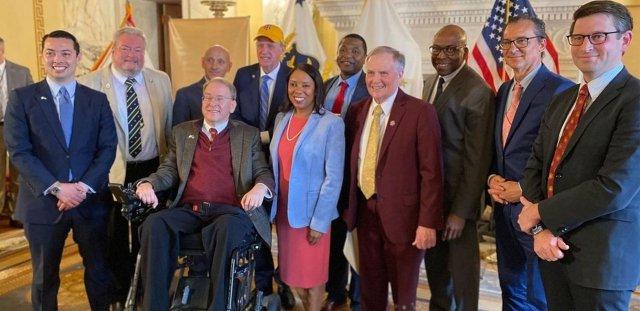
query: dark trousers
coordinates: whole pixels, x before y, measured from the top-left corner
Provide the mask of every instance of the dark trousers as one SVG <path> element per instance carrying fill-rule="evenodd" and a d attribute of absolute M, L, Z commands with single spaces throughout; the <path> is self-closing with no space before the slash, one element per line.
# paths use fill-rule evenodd
<path fill-rule="evenodd" d="M 466 220 L 464 228 L 460 237 L 449 241 L 442 241 L 442 231 L 438 232 L 436 246 L 426 251 L 425 264 L 431 296 L 429 306 L 430 310 L 478 310 L 480 265 L 479 252 L 479 244 L 475 220 Z"/>
<path fill-rule="evenodd" d="M 381 310 L 387 310 L 388 296 L 388 284 L 391 284 L 393 300 L 397 310 L 415 310 L 416 296 L 420 265 L 425 253 L 410 244 L 413 240 L 400 244 L 394 243 L 388 240 L 381 223 L 380 217 L 376 210 L 378 205 L 376 199 L 365 200 L 361 195 L 358 213 L 357 227 L 361 286 L 361 304 L 362 310 L 372 311 Z"/>
<path fill-rule="evenodd" d="M 275 273 L 273 257 L 271 251 L 270 245 L 261 239 L 261 247 L 255 255 L 256 262 L 255 271 L 255 278 L 256 288 L 261 291 L 262 291 L 265 296 L 269 295 L 273 293 L 273 280 Z M 271 203 L 265 201 L 263 205 L 266 209 L 267 215 L 270 215 Z M 277 281 L 281 284 L 284 284 L 279 279 L 279 278 L 276 274 Z"/>
<path fill-rule="evenodd" d="M 180 235 L 192 233 L 202 228 L 203 243 L 210 269 L 211 287 L 210 292 L 212 303 L 208 310 L 225 310 L 227 294 L 229 286 L 229 264 L 232 252 L 236 248 L 252 242 L 253 236 L 255 231 L 251 220 L 241 208 L 227 205 L 217 205 L 210 215 L 200 215 L 187 208 L 177 208 L 167 209 L 150 215 L 143 224 L 140 231 L 141 243 L 141 251 L 142 281 L 144 294 L 143 303 L 143 310 L 168 310 L 170 301 L 169 294 L 169 287 L 175 270 L 180 247 Z"/>
<path fill-rule="evenodd" d="M 326 287 L 328 295 L 327 299 L 340 303 L 346 301 L 347 297 L 346 287 L 348 280 L 349 269 L 350 265 L 343 251 L 347 233 L 347 226 L 343 219 L 340 217 L 332 221 L 331 228 L 330 254 L 329 263 L 329 275 Z M 359 277 L 355 270 L 351 269 L 352 275 L 348 293 L 352 306 L 358 305 L 360 300 L 360 290 Z"/>
<path fill-rule="evenodd" d="M 58 310 L 57 296 L 60 284 L 59 271 L 65 241 L 70 230 L 73 230 L 73 239 L 77 244 L 85 268 L 84 281 L 91 309 L 96 310 L 108 310 L 113 283 L 113 278 L 105 263 L 106 233 L 106 219 L 86 219 L 79 212 L 76 208 L 64 213 L 56 224 L 34 224 L 28 223 L 24 224 L 25 234 L 28 241 L 31 254 L 33 275 L 31 288 L 32 310 Z"/>
<path fill-rule="evenodd" d="M 524 310 L 547 310 L 546 300 L 538 263 L 538 258 L 533 249 L 533 237 L 519 230 L 517 218 L 522 208 L 520 204 L 511 204 L 505 205 L 495 204 L 494 215 L 499 278 L 502 294 L 503 310 L 517 311 Z"/>
<path fill-rule="evenodd" d="M 128 222 L 122 215 L 120 211 L 120 205 L 114 203 L 114 207 L 110 211 L 108 227 L 108 245 L 107 252 L 108 264 L 115 277 L 116 283 L 116 291 L 114 297 L 114 301 L 123 301 L 126 299 L 133 275 L 136 257 L 140 248 L 138 234 L 138 226 L 133 224 L 130 227 Z M 159 163 L 159 158 L 155 158 L 150 160 L 134 163 L 127 163 L 125 186 L 134 183 L 140 179 L 148 176 L 157 170 Z"/>
<path fill-rule="evenodd" d="M 548 308 L 549 311 L 568 311 L 572 310 L 579 311 L 624 311 L 628 310 L 632 290 L 607 290 L 584 287 L 570 281 L 562 259 L 555 262 L 548 262 L 540 260 L 539 263 L 546 295 Z M 588 270 L 583 273 L 589 273 Z"/>

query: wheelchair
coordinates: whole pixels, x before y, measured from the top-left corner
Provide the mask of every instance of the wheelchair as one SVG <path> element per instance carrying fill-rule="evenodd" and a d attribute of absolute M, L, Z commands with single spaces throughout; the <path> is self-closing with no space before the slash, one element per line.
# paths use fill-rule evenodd
<path fill-rule="evenodd" d="M 170 307 L 171 311 L 194 310 L 207 310 L 209 305 L 210 283 L 208 268 L 202 273 L 194 272 L 194 266 L 199 259 L 206 256 L 200 231 L 181 236 L 177 272 L 174 276 L 170 291 L 171 302 Z M 255 255 L 261 246 L 258 235 L 254 234 L 250 240 L 232 251 L 228 278 L 229 284 L 226 306 L 226 311 L 262 311 L 267 310 L 263 305 L 263 293 L 255 288 L 254 284 L 255 270 Z M 122 205 L 121 213 L 130 221 L 141 223 L 153 210 L 145 205 L 135 196 L 135 192 L 131 186 L 125 188 L 118 184 L 110 184 L 109 186 L 117 202 Z M 137 254 L 135 270 L 125 305 L 125 310 L 132 311 L 137 310 L 142 298 L 139 292 L 141 277 L 141 254 Z M 278 310 L 280 305 L 269 305 L 268 310 Z"/>

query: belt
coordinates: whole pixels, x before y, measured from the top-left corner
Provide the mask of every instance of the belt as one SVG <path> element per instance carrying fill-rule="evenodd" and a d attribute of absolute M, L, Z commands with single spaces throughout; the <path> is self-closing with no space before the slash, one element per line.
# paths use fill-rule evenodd
<path fill-rule="evenodd" d="M 188 209 L 193 211 L 194 213 L 205 216 L 210 216 L 220 214 L 227 214 L 231 213 L 233 214 L 240 213 L 244 213 L 244 210 L 242 208 L 230 205 L 207 202 L 201 202 L 199 203 L 185 203 L 180 206 L 183 208 Z"/>
<path fill-rule="evenodd" d="M 158 156 L 154 158 L 148 160 L 138 161 L 129 161 L 126 163 L 127 167 L 133 167 L 146 166 L 154 162 L 160 161 L 159 160 Z"/>

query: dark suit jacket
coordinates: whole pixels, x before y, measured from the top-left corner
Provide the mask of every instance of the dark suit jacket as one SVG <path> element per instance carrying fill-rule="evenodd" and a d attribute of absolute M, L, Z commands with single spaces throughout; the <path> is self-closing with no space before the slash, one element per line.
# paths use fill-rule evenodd
<path fill-rule="evenodd" d="M 33 83 L 32 77 L 28 68 L 14 63 L 7 60 L 5 60 L 6 64 L 5 66 L 7 82 L 7 89 L 8 93 L 17 88 L 21 87 L 26 86 Z"/>
<path fill-rule="evenodd" d="M 351 98 L 350 102 L 345 102 L 343 106 L 341 115 L 344 117 L 349 108 L 351 103 L 354 103 L 360 101 L 369 95 L 366 85 L 365 78 L 366 76 L 364 72 L 362 72 L 358 80 L 353 94 Z M 328 79 L 324 82 L 324 90 L 326 95 L 329 90 L 337 81 L 339 76 L 335 76 Z"/>
<path fill-rule="evenodd" d="M 512 181 L 520 181 L 524 169 L 531 152 L 531 147 L 537 135 L 542 116 L 551 102 L 554 96 L 566 90 L 576 84 L 569 80 L 549 71 L 544 64 L 540 68 L 531 81 L 522 96 L 507 139 L 507 144 L 503 148 L 502 137 L 502 128 L 508 94 L 513 85 L 513 79 L 501 85 L 497 95 L 497 101 L 494 138 L 495 151 L 492 172 Z"/>
<path fill-rule="evenodd" d="M 240 120 L 252 126 L 259 128 L 260 96 L 260 69 L 259 64 L 254 64 L 238 69 L 233 83 L 237 90 L 237 106 L 235 111 L 232 116 L 233 119 Z M 274 122 L 276 115 L 280 111 L 286 96 L 286 81 L 291 70 L 284 61 L 280 66 L 268 114 L 266 129 L 272 137 Z"/>
<path fill-rule="evenodd" d="M 491 164 L 492 154 L 492 137 L 495 114 L 494 94 L 481 77 L 470 67 L 465 65 L 449 83 L 446 88 L 433 105 L 437 111 L 441 127 L 444 165 L 444 203 L 445 215 L 452 213 L 462 218 L 475 220 L 479 215 L 481 204 L 481 198 Z M 428 98 L 437 83 L 438 75 L 430 75 L 425 81 L 423 98 Z"/>
<path fill-rule="evenodd" d="M 623 69 L 606 87 L 583 115 L 571 139 L 558 167 L 554 187 L 554 196 L 547 199 L 546 190 L 548 172 L 561 128 L 577 97 L 579 86 L 572 87 L 556 97 L 543 117 L 538 136 L 535 141 L 531 157 L 527 163 L 522 184 L 524 196 L 532 202 L 538 202 L 542 222 L 554 235 L 562 237 L 571 247 L 560 262 L 566 269 L 567 277 L 573 282 L 582 286 L 610 290 L 632 290 L 640 281 L 640 200 L 640 89 L 640 81 Z"/>
<path fill-rule="evenodd" d="M 115 158 L 117 139 L 113 117 L 105 94 L 93 90 L 78 83 L 75 93 L 73 125 L 70 147 L 67 147 L 51 92 L 46 80 L 18 89 L 11 93 L 5 117 L 4 137 L 12 161 L 20 173 L 20 189 L 17 201 L 16 218 L 25 223 L 48 224 L 55 223 L 61 215 L 56 206 L 57 198 L 51 195 L 43 195 L 44 191 L 57 181 L 65 182 L 69 181 L 69 169 L 73 175 L 73 182 L 81 181 L 95 190 L 98 194 L 91 194 L 77 208 L 82 215 L 89 218 L 105 217 L 110 201 L 110 194 L 107 187 L 109 170 Z"/>
<path fill-rule="evenodd" d="M 192 120 L 201 119 L 203 118 L 202 109 L 203 86 L 206 81 L 204 77 L 202 79 L 188 86 L 181 88 L 177 91 L 173 108 L 173 116 L 172 125 L 174 126 L 183 122 Z"/>
<path fill-rule="evenodd" d="M 387 124 L 379 151 L 376 172 L 376 188 L 379 214 L 385 234 L 393 243 L 412 243 L 418 225 L 438 229 L 443 225 L 442 199 L 443 195 L 442 164 L 440 133 L 437 116 L 434 107 L 423 101 L 405 94 L 402 90 L 398 90 Z M 361 136 L 369 108 L 372 102 L 371 97 L 351 105 L 346 118 L 347 151 L 349 167 L 346 177 L 348 181 L 348 206 L 343 215 L 350 231 L 356 226 L 357 222 L 359 188 L 357 178 Z"/>
<path fill-rule="evenodd" d="M 239 121 L 229 120 L 232 166 L 237 197 L 241 198 L 257 183 L 264 183 L 273 193 L 274 189 L 273 176 L 263 154 L 258 130 Z M 179 124 L 173 130 L 173 137 L 169 145 L 169 153 L 156 172 L 147 177 L 142 179 L 151 183 L 156 191 L 168 190 L 178 183 L 177 194 L 169 208 L 175 207 L 179 202 L 184 192 L 191 168 L 199 133 L 202 127 L 202 119 Z M 271 234 L 269 218 L 266 209 L 262 206 L 247 213 L 258 233 L 267 243 L 271 244 Z"/>

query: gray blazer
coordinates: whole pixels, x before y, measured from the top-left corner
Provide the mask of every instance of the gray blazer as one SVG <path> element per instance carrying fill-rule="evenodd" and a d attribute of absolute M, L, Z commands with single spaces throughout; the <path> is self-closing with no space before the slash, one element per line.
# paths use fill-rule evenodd
<path fill-rule="evenodd" d="M 250 190 L 257 183 L 264 183 L 274 194 L 274 180 L 262 150 L 259 130 L 240 121 L 230 120 L 229 122 L 231 153 L 234 180 L 236 189 L 236 195 L 240 198 Z M 179 183 L 177 194 L 169 208 L 174 208 L 179 202 L 184 192 L 191 168 L 199 133 L 201 129 L 203 119 L 178 124 L 173 130 L 172 139 L 169 140 L 169 153 L 160 165 L 157 171 L 148 177 L 140 180 L 150 182 L 156 191 L 166 190 Z M 269 244 L 271 243 L 271 234 L 269 218 L 263 205 L 247 213 L 259 235 Z"/>
<path fill-rule="evenodd" d="M 561 236 L 570 248 L 559 262 L 565 267 L 566 275 L 571 281 L 581 286 L 609 290 L 633 290 L 640 281 L 640 191 L 640 81 L 623 69 L 605 88 L 582 116 L 557 169 L 554 185 L 554 196 L 547 198 L 547 177 L 561 129 L 577 97 L 579 84 L 554 98 L 544 116 L 521 182 L 524 197 L 539 205 L 539 212 L 543 223 L 555 236 Z"/>
<path fill-rule="evenodd" d="M 495 111 L 494 94 L 481 77 L 465 64 L 449 84 L 434 104 L 441 127 L 442 137 L 444 169 L 444 202 L 445 216 L 451 213 L 466 219 L 478 219 L 481 203 L 481 196 L 484 190 L 492 158 L 492 147 Z M 432 91 L 437 84 L 438 75 L 431 75 L 426 78 L 423 98 L 427 101 Z"/>
<path fill-rule="evenodd" d="M 8 60 L 5 60 L 6 64 L 5 66 L 7 82 L 7 89 L 8 93 L 17 88 L 29 85 L 33 83 L 32 77 L 28 68 L 14 63 Z"/>

